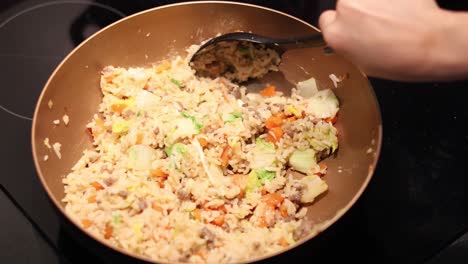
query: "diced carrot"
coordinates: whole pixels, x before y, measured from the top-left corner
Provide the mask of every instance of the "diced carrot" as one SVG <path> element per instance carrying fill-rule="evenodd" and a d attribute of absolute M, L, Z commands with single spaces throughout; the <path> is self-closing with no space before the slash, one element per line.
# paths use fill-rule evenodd
<path fill-rule="evenodd" d="M 221 166 L 224 168 L 226 168 L 228 165 L 229 160 L 232 154 L 232 150 L 230 146 L 228 145 L 227 144 L 224 148 L 220 158 L 221 160 Z"/>
<path fill-rule="evenodd" d="M 324 163 L 320 163 L 318 164 L 320 168 L 320 170 L 324 170 L 328 168 L 326 164 Z"/>
<path fill-rule="evenodd" d="M 261 210 L 257 213 L 259 213 L 259 227 L 266 227 L 270 226 L 271 223 L 268 222 L 267 219 L 271 219 L 275 212 L 275 206 L 268 203 L 264 202 L 260 208 L 257 209 Z M 263 201 L 263 196 L 262 199 Z"/>
<path fill-rule="evenodd" d="M 96 118 L 95 121 L 96 125 L 102 126 L 104 123 L 103 119 L 99 118 Z"/>
<path fill-rule="evenodd" d="M 225 220 L 224 218 L 225 218 L 223 214 L 221 215 L 220 215 L 217 217 L 212 221 L 210 223 L 220 227 L 224 224 Z"/>
<path fill-rule="evenodd" d="M 92 197 L 91 195 L 88 199 L 88 203 L 95 203 L 96 201 L 96 197 L 94 194 Z"/>
<path fill-rule="evenodd" d="M 113 229 L 111 225 L 107 224 L 106 224 L 104 232 L 104 238 L 106 239 L 110 239 L 112 237 Z"/>
<path fill-rule="evenodd" d="M 201 219 L 201 210 L 198 208 L 194 209 L 192 212 L 192 216 L 195 220 L 200 221 L 201 221 L 202 217 Z"/>
<path fill-rule="evenodd" d="M 81 221 L 83 228 L 87 228 L 92 225 L 92 222 L 88 219 L 84 218 L 86 219 L 82 219 Z"/>
<path fill-rule="evenodd" d="M 141 144 L 143 139 L 143 134 L 141 133 L 137 133 L 136 138 L 136 144 Z"/>
<path fill-rule="evenodd" d="M 302 111 L 301 114 L 302 118 L 305 118 L 306 116 L 306 115 L 305 111 Z"/>
<path fill-rule="evenodd" d="M 280 112 L 280 113 L 275 116 L 277 116 L 281 118 L 282 119 L 288 118 L 287 117 L 287 116 L 284 112 Z"/>
<path fill-rule="evenodd" d="M 267 192 L 265 188 L 262 188 L 261 190 L 261 194 L 262 196 L 267 194 Z"/>
<path fill-rule="evenodd" d="M 224 204 L 223 205 L 217 208 L 217 210 L 221 210 L 222 212 L 227 213 L 227 209 Z"/>
<path fill-rule="evenodd" d="M 319 164 L 320 172 L 315 174 L 321 177 L 325 175 L 326 174 L 322 171 L 326 171 L 328 167 L 327 166 L 327 165 L 323 163 L 319 163 L 318 166 Z"/>
<path fill-rule="evenodd" d="M 284 133 L 281 127 L 274 127 L 270 129 L 269 130 L 267 136 L 267 141 L 270 142 L 275 143 L 279 142 Z"/>
<path fill-rule="evenodd" d="M 159 181 L 158 184 L 160 188 L 164 188 L 165 187 L 165 183 L 163 181 Z"/>
<path fill-rule="evenodd" d="M 280 241 L 279 239 L 279 244 L 284 247 L 290 246 L 289 245 L 289 243 L 287 241 L 284 237 L 281 237 Z"/>
<path fill-rule="evenodd" d="M 153 201 L 152 205 L 152 209 L 153 209 L 162 213 L 164 212 L 162 211 L 164 211 L 162 207 L 158 205 L 157 201 Z"/>
<path fill-rule="evenodd" d="M 328 122 L 334 124 L 337 122 L 337 115 L 333 116 L 335 117 L 330 117 L 323 120 L 326 122 Z"/>
<path fill-rule="evenodd" d="M 272 115 L 265 121 L 265 127 L 269 129 L 276 127 L 278 127 L 282 125 L 283 124 L 283 120 L 282 118 L 278 116 Z"/>
<path fill-rule="evenodd" d="M 267 97 L 271 97 L 275 95 L 276 91 L 276 87 L 271 85 L 264 88 L 264 89 L 260 91 L 260 94 L 263 96 Z"/>
<path fill-rule="evenodd" d="M 279 206 L 284 200 L 284 198 L 278 193 L 270 193 L 263 196 L 262 196 L 261 200 L 267 204 L 267 205 L 275 207 Z"/>
<path fill-rule="evenodd" d="M 110 106 L 111 111 L 114 112 L 121 113 L 127 106 L 126 104 L 116 103 L 115 103 Z"/>
<path fill-rule="evenodd" d="M 206 262 L 206 257 L 204 253 L 200 251 L 194 254 L 199 257 L 205 262 Z"/>
<path fill-rule="evenodd" d="M 104 188 L 101 184 L 95 181 L 90 184 L 98 191 L 99 190 L 103 190 Z"/>
<path fill-rule="evenodd" d="M 293 115 L 293 116 L 287 118 L 287 119 L 289 122 L 293 122 L 297 120 L 297 117 Z"/>
<path fill-rule="evenodd" d="M 287 208 L 283 205 L 283 206 L 280 207 L 279 210 L 280 208 L 280 213 L 283 218 L 285 218 L 289 215 L 288 212 Z"/>
<path fill-rule="evenodd" d="M 203 137 L 199 137 L 198 140 L 199 143 L 202 148 L 206 147 L 208 145 L 208 141 L 204 138 Z"/>
<path fill-rule="evenodd" d="M 159 177 L 164 178 L 164 179 L 168 177 L 168 174 L 164 172 L 161 168 L 158 168 L 150 170 L 151 175 L 154 177 Z"/>

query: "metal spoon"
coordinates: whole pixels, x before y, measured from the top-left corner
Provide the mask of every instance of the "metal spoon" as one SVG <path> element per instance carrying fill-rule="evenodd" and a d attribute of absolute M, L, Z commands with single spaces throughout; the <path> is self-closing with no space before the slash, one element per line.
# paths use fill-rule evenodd
<path fill-rule="evenodd" d="M 321 33 L 316 31 L 316 33 L 298 37 L 286 38 L 272 38 L 251 33 L 241 32 L 234 32 L 225 34 L 211 39 L 202 45 L 193 55 L 190 62 L 191 67 L 201 76 L 210 77 L 214 78 L 229 73 L 233 73 L 238 67 L 229 58 L 223 57 L 225 53 L 223 52 L 214 54 L 217 46 L 224 42 L 229 43 L 237 42 L 238 43 L 250 43 L 255 47 L 259 49 L 270 49 L 275 51 L 278 56 L 277 60 L 272 61 L 273 66 L 278 66 L 282 55 L 288 50 L 293 49 L 313 47 L 325 47 L 325 52 L 330 53 L 332 49 L 328 49 Z M 199 63 L 199 62 L 207 59 L 209 55 L 209 62 L 211 66 L 215 62 L 216 69 L 207 71 L 207 63 Z M 241 78 L 232 77 L 233 80 L 241 82 L 247 80 L 243 77 Z M 251 76 L 251 78 L 256 78 L 262 76 Z"/>

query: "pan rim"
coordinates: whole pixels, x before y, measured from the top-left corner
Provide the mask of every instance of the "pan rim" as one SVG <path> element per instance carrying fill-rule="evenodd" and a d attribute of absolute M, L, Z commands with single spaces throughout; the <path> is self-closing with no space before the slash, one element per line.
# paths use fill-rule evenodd
<path fill-rule="evenodd" d="M 93 239 L 113 250 L 136 259 L 145 261 L 151 263 L 170 263 L 167 262 L 132 253 L 116 246 L 84 229 L 80 224 L 69 216 L 58 200 L 53 198 L 51 190 L 47 185 L 39 163 L 36 146 L 36 126 L 39 109 L 45 93 L 50 84 L 58 72 L 69 58 L 83 46 L 98 35 L 107 30 L 135 17 L 161 9 L 170 8 L 176 6 L 202 4 L 211 4 L 232 5 L 245 6 L 260 9 L 287 17 L 297 21 L 317 31 L 321 32 L 318 28 L 298 18 L 283 12 L 270 8 L 258 5 L 238 2 L 224 1 L 190 1 L 160 6 L 141 11 L 121 19 L 103 28 L 85 40 L 72 50 L 55 68 L 44 85 L 40 95 L 37 100 L 32 121 L 31 138 L 32 151 L 35 168 L 41 183 L 49 198 L 60 212 L 66 219 L 72 223 L 81 231 Z M 357 66 L 358 71 L 365 77 L 367 86 L 371 93 L 377 108 L 377 117 L 379 126 L 376 137 L 375 152 L 375 158 L 371 165 L 373 167 L 369 171 L 363 183 L 354 195 L 353 198 L 330 219 L 325 222 L 318 225 L 317 232 L 312 232 L 307 236 L 299 241 L 281 250 L 250 259 L 246 260 L 240 263 L 249 263 L 264 260 L 284 253 L 305 243 L 318 235 L 339 220 L 356 202 L 362 195 L 371 180 L 377 166 L 380 157 L 383 132 L 383 127 L 380 106 L 373 88 L 366 74 Z"/>

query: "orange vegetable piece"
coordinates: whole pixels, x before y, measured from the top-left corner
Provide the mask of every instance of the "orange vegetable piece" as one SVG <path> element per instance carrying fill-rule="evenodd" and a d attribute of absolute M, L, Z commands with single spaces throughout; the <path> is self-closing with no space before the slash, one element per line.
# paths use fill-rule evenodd
<path fill-rule="evenodd" d="M 156 168 L 158 169 L 153 169 L 150 171 L 152 176 L 155 177 L 167 178 L 169 175 L 162 170 L 161 168 Z"/>
<path fill-rule="evenodd" d="M 321 171 L 327 170 L 327 168 L 328 168 L 326 164 L 322 163 L 320 163 L 318 164 Z M 316 174 L 321 177 L 325 175 L 325 173 L 320 172 L 318 173 Z"/>
<path fill-rule="evenodd" d="M 261 195 L 266 195 L 267 193 L 266 189 L 264 188 L 262 188 L 261 191 Z"/>
<path fill-rule="evenodd" d="M 112 237 L 113 229 L 111 225 L 107 224 L 106 224 L 104 232 L 104 238 L 106 239 L 110 239 Z"/>
<path fill-rule="evenodd" d="M 163 213 L 163 208 L 161 206 L 160 207 L 156 201 L 153 201 L 152 205 L 152 209 L 153 209 L 162 213 Z"/>
<path fill-rule="evenodd" d="M 91 195 L 88 199 L 88 203 L 95 203 L 96 201 L 96 197 L 94 194 L 92 197 Z"/>
<path fill-rule="evenodd" d="M 204 138 L 203 137 L 199 137 L 198 140 L 199 143 L 202 148 L 206 147 L 208 145 L 208 141 Z"/>
<path fill-rule="evenodd" d="M 193 218 L 198 221 L 201 221 L 202 217 L 201 219 L 201 210 L 198 208 L 196 208 L 192 213 Z"/>
<path fill-rule="evenodd" d="M 81 221 L 83 228 L 87 228 L 92 225 L 92 222 L 88 219 L 84 218 L 86 219 L 82 219 Z"/>
<path fill-rule="evenodd" d="M 297 117 L 293 115 L 293 116 L 287 118 L 287 119 L 289 122 L 293 122 L 297 120 Z"/>
<path fill-rule="evenodd" d="M 210 223 L 220 227 L 224 224 L 225 220 L 225 219 L 224 215 L 220 215 L 217 217 L 212 221 Z"/>
<path fill-rule="evenodd" d="M 103 190 L 104 188 L 101 184 L 95 181 L 90 184 L 98 191 L 99 190 Z"/>
<path fill-rule="evenodd" d="M 204 253 L 200 251 L 194 254 L 199 257 L 205 262 L 206 262 L 206 257 Z"/>
<path fill-rule="evenodd" d="M 271 115 L 265 122 L 265 127 L 269 129 L 276 127 L 280 127 L 283 123 L 283 118 L 282 118 L 279 116 Z"/>
<path fill-rule="evenodd" d="M 104 121 L 100 118 L 96 118 L 95 121 L 96 125 L 102 126 L 104 123 Z"/>
<path fill-rule="evenodd" d="M 225 168 L 228 166 L 229 158 L 231 157 L 232 153 L 232 148 L 228 145 L 227 144 L 224 148 L 220 158 L 221 160 L 221 165 L 224 169 Z"/>
<path fill-rule="evenodd" d="M 337 122 L 337 118 L 338 118 L 336 114 L 335 116 L 330 118 L 331 117 L 324 119 L 325 122 L 329 122 L 333 124 L 335 124 Z"/>
<path fill-rule="evenodd" d="M 267 141 L 270 142 L 275 143 L 279 142 L 284 133 L 281 127 L 274 127 L 270 129 L 269 130 L 267 136 Z"/>
<path fill-rule="evenodd" d="M 278 209 L 280 209 L 280 213 L 283 218 L 285 218 L 289 215 L 286 207 L 284 206 L 282 206 Z"/>
<path fill-rule="evenodd" d="M 284 198 L 278 193 L 270 193 L 263 196 L 262 196 L 261 200 L 269 206 L 276 207 L 280 205 L 284 200 Z"/>
<path fill-rule="evenodd" d="M 270 97 L 274 96 L 276 92 L 276 87 L 274 86 L 270 85 L 266 87 L 262 90 L 260 92 L 261 95 L 266 97 Z"/>
<path fill-rule="evenodd" d="M 136 144 L 141 144 L 143 139 L 143 134 L 141 133 L 137 133 L 136 138 Z"/>
<path fill-rule="evenodd" d="M 284 247 L 290 246 L 289 245 L 289 243 L 287 241 L 284 237 L 281 237 L 280 241 L 279 239 L 279 244 Z"/>
<path fill-rule="evenodd" d="M 121 113 L 127 106 L 128 105 L 124 104 L 114 103 L 116 104 L 112 104 L 111 107 L 110 106 L 112 112 L 114 112 Z"/>

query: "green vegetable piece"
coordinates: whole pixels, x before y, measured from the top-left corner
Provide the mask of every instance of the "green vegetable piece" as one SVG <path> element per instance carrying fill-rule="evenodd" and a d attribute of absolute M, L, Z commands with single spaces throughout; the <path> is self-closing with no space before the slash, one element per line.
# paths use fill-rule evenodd
<path fill-rule="evenodd" d="M 116 225 L 121 223 L 121 216 L 119 215 L 114 215 L 113 218 L 113 223 L 116 224 Z"/>
<path fill-rule="evenodd" d="M 141 111 L 138 111 L 137 113 L 137 117 L 140 117 L 141 115 Z"/>
<path fill-rule="evenodd" d="M 235 121 L 237 119 L 242 118 L 242 114 L 240 113 L 234 112 L 232 112 L 230 113 L 224 117 L 224 123 L 231 123 Z"/>
<path fill-rule="evenodd" d="M 259 180 L 262 185 L 265 184 L 266 181 L 270 181 L 274 179 L 276 177 L 276 173 L 274 171 L 260 170 L 256 170 L 256 172 L 258 176 Z"/>
<path fill-rule="evenodd" d="M 170 147 L 165 147 L 165 149 L 164 150 L 167 155 L 170 156 L 177 154 L 181 154 L 184 155 L 187 153 L 187 149 L 185 144 L 181 143 L 176 143 Z"/>
<path fill-rule="evenodd" d="M 245 54 L 249 54 L 249 48 L 245 47 L 239 47 L 238 49 L 240 53 Z"/>
<path fill-rule="evenodd" d="M 180 88 L 182 88 L 186 86 L 179 81 L 173 78 L 171 78 L 170 81 L 174 84 Z"/>
<path fill-rule="evenodd" d="M 129 123 L 126 121 L 116 121 L 112 126 L 112 131 L 114 134 L 123 135 L 128 132 L 129 128 Z"/>
<path fill-rule="evenodd" d="M 308 149 L 304 150 L 297 150 L 293 152 L 289 159 L 289 164 L 297 171 L 308 174 L 307 173 L 316 165 L 316 160 L 315 151 L 312 149 Z"/>
<path fill-rule="evenodd" d="M 195 128 L 198 134 L 199 132 L 200 134 L 202 127 L 203 129 L 203 124 L 196 122 L 195 124 Z"/>
<path fill-rule="evenodd" d="M 275 144 L 266 142 L 264 139 L 257 138 L 255 147 L 253 150 L 254 155 L 253 156 L 252 160 L 250 162 L 251 168 L 256 169 L 261 169 L 273 165 L 276 159 L 276 150 L 274 145 Z"/>
<path fill-rule="evenodd" d="M 248 175 L 247 179 L 246 192 L 250 192 L 254 191 L 262 185 L 258 177 L 256 170 L 252 170 Z"/>
<path fill-rule="evenodd" d="M 201 129 L 203 128 L 203 124 L 202 124 L 198 122 L 197 121 L 195 116 L 191 115 L 187 112 L 186 111 L 182 111 L 181 113 L 184 118 L 186 118 L 191 119 L 194 124 L 196 132 L 199 133 L 200 133 Z"/>

